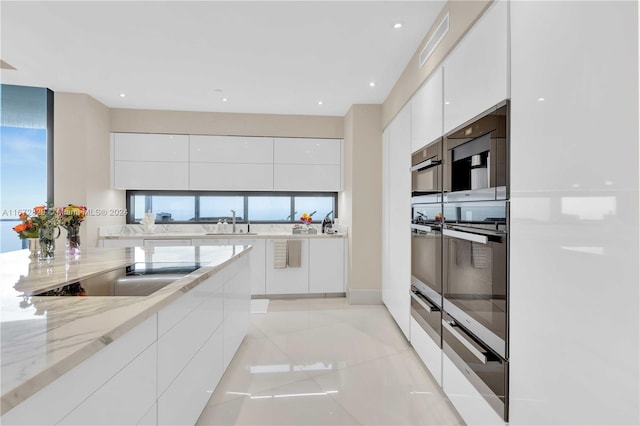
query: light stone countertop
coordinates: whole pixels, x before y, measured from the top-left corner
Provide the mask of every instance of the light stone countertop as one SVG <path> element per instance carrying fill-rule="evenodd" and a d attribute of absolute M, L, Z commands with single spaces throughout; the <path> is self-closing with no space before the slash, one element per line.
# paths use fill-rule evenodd
<path fill-rule="evenodd" d="M 28 249 L 0 254 L 0 270 L 1 376 L 1 414 L 6 412 L 164 307 L 239 257 L 248 253 L 252 246 L 156 247 L 146 251 L 142 248 L 84 249 L 80 255 L 67 256 L 59 251 L 53 261 L 41 261 L 30 259 Z M 118 269 L 138 262 L 171 263 L 201 263 L 203 267 L 147 296 L 46 297 L 29 295 Z"/>

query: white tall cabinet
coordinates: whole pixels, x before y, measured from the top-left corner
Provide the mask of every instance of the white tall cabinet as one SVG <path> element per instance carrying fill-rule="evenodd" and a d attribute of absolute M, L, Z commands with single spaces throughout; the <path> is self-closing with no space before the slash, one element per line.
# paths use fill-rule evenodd
<path fill-rule="evenodd" d="M 410 335 L 410 298 L 409 294 L 410 284 L 411 234 L 410 236 L 411 201 L 410 197 L 411 189 L 410 163 L 411 145 L 411 107 L 408 103 L 388 126 L 383 137 L 383 176 L 386 180 L 383 184 L 382 215 L 383 219 L 382 286 L 383 301 L 400 328 L 408 339 Z"/>
<path fill-rule="evenodd" d="M 511 91 L 512 95 L 511 144 L 511 227 L 510 404 L 511 424 L 640 424 L 640 374 L 639 197 L 638 2 L 513 2 L 511 6 Z"/>

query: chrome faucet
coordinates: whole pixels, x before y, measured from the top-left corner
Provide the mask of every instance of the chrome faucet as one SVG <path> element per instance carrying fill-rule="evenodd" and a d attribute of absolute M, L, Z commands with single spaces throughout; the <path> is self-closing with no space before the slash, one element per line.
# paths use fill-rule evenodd
<path fill-rule="evenodd" d="M 230 210 L 232 214 L 232 233 L 236 233 L 236 211 L 234 210 Z"/>

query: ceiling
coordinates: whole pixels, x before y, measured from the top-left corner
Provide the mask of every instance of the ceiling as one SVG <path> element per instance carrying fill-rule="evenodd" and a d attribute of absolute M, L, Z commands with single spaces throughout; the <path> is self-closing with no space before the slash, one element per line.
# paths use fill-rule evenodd
<path fill-rule="evenodd" d="M 0 76 L 3 84 L 46 87 L 58 92 L 86 93 L 109 107 L 122 108 L 251 113 L 326 115 L 344 116 L 352 104 L 379 104 L 383 102 L 444 5 L 446 1 L 165 1 L 4 1 L 0 2 L 1 37 L 0 58 L 16 69 L 0 69 Z M 392 27 L 398 22 L 403 24 L 399 30 Z"/>

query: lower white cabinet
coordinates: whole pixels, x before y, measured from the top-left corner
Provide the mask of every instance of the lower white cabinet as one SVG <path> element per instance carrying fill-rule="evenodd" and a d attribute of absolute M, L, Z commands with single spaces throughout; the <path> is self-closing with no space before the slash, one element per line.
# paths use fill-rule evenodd
<path fill-rule="evenodd" d="M 480 425 L 504 425 L 505 423 L 486 401 L 480 393 L 475 388 L 467 378 L 455 365 L 443 351 L 442 358 L 442 386 L 445 393 L 458 412 L 467 424 Z"/>
<path fill-rule="evenodd" d="M 249 253 L 249 280 L 251 284 L 251 295 L 262 295 L 266 294 L 266 281 L 265 277 L 266 255 L 266 240 L 262 239 L 230 239 L 228 244 L 237 245 L 251 245 L 252 249 Z"/>
<path fill-rule="evenodd" d="M 412 316 L 410 319 L 410 341 L 412 346 L 420 358 L 432 375 L 438 384 L 442 387 L 442 351 L 439 345 L 430 337 Z"/>
<path fill-rule="evenodd" d="M 194 424 L 198 418 L 247 332 L 249 325 L 250 299 L 249 261 L 246 255 L 237 259 L 138 325 L 128 332 L 9 411 L 0 418 L 3 425 L 64 424 L 72 425 L 117 424 Z"/>
<path fill-rule="evenodd" d="M 274 262 L 274 245 L 280 241 L 288 241 L 283 239 L 272 239 L 267 241 L 266 254 L 266 293 L 270 295 L 287 294 L 304 294 L 309 293 L 309 239 L 299 239 L 301 242 L 301 267 L 295 267 L 276 268 Z"/>
<path fill-rule="evenodd" d="M 330 238 L 324 239 L 316 238 L 318 239 L 309 239 L 309 293 L 341 293 L 345 292 L 344 268 L 345 240 L 341 238 L 337 239 Z"/>

